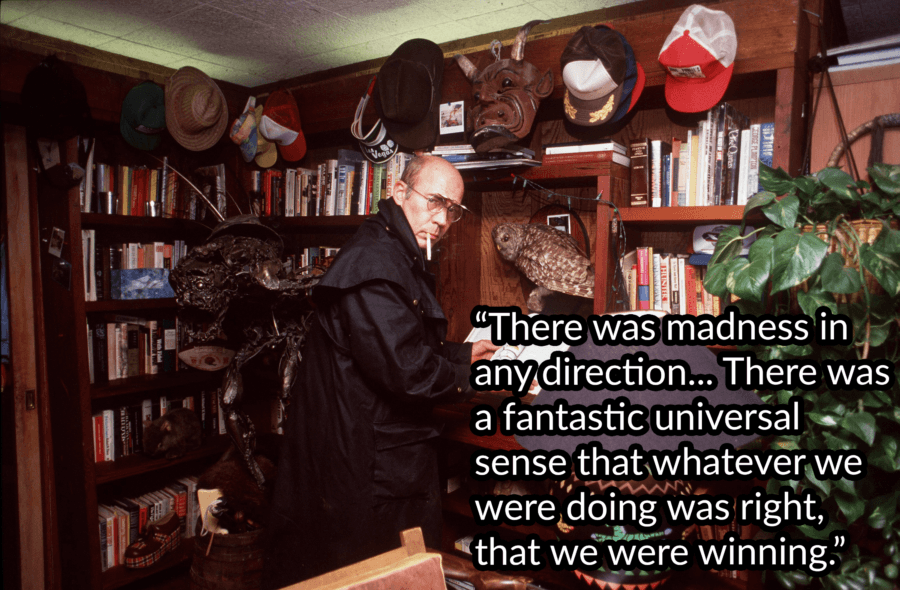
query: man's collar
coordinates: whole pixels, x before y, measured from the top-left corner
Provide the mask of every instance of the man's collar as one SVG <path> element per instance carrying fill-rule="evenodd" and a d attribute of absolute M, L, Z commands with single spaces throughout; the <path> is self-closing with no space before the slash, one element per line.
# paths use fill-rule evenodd
<path fill-rule="evenodd" d="M 379 215 L 385 220 L 386 224 L 385 229 L 399 239 L 404 249 L 417 266 L 424 269 L 425 265 L 422 254 L 417 241 L 410 225 L 402 208 L 392 199 L 385 199 L 379 202 Z"/>

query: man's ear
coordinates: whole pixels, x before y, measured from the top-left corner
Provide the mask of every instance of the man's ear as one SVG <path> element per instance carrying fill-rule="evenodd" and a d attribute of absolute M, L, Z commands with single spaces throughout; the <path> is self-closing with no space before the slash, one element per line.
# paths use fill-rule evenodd
<path fill-rule="evenodd" d="M 407 193 L 407 185 L 403 180 L 399 180 L 394 184 L 393 196 L 395 197 L 394 201 L 398 203 L 410 196 Z"/>

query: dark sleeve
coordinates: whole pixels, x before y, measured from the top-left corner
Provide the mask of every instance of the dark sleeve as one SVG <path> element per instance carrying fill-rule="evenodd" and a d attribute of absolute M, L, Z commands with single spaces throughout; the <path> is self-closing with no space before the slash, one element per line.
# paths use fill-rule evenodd
<path fill-rule="evenodd" d="M 467 365 L 471 364 L 471 356 L 473 343 L 469 342 L 465 343 L 460 343 L 448 341 L 444 341 L 445 356 L 453 362 Z"/>
<path fill-rule="evenodd" d="M 469 384 L 470 358 L 464 363 L 456 362 L 446 355 L 437 352 L 427 345 L 423 325 L 417 312 L 407 302 L 408 298 L 400 287 L 387 281 L 374 281 L 343 293 L 340 303 L 342 325 L 350 327 L 349 340 L 351 357 L 372 387 L 396 397 L 414 402 L 450 403 L 466 399 L 474 393 Z M 452 347 L 454 359 L 460 354 L 459 347 Z"/>

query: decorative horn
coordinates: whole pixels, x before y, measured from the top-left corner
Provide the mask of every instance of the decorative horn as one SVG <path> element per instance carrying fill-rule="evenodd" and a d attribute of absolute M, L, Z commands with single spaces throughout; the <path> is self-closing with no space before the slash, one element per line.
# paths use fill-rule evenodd
<path fill-rule="evenodd" d="M 459 66 L 470 82 L 474 82 L 479 73 L 478 69 L 474 65 L 468 58 L 461 54 L 456 54 L 454 57 Z"/>
<path fill-rule="evenodd" d="M 527 37 L 532 27 L 538 24 L 546 24 L 550 21 L 542 20 L 533 20 L 522 26 L 517 34 L 512 47 L 511 54 L 511 59 L 518 62 L 524 61 L 524 49 Z"/>

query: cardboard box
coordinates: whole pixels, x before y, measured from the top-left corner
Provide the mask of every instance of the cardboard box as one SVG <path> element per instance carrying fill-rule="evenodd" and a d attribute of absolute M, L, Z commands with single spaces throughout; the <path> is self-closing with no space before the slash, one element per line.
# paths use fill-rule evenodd
<path fill-rule="evenodd" d="M 170 269 L 150 268 L 142 269 L 110 270 L 110 282 L 111 298 L 117 300 L 134 300 L 141 299 L 174 298 L 175 294 L 169 282 Z"/>

